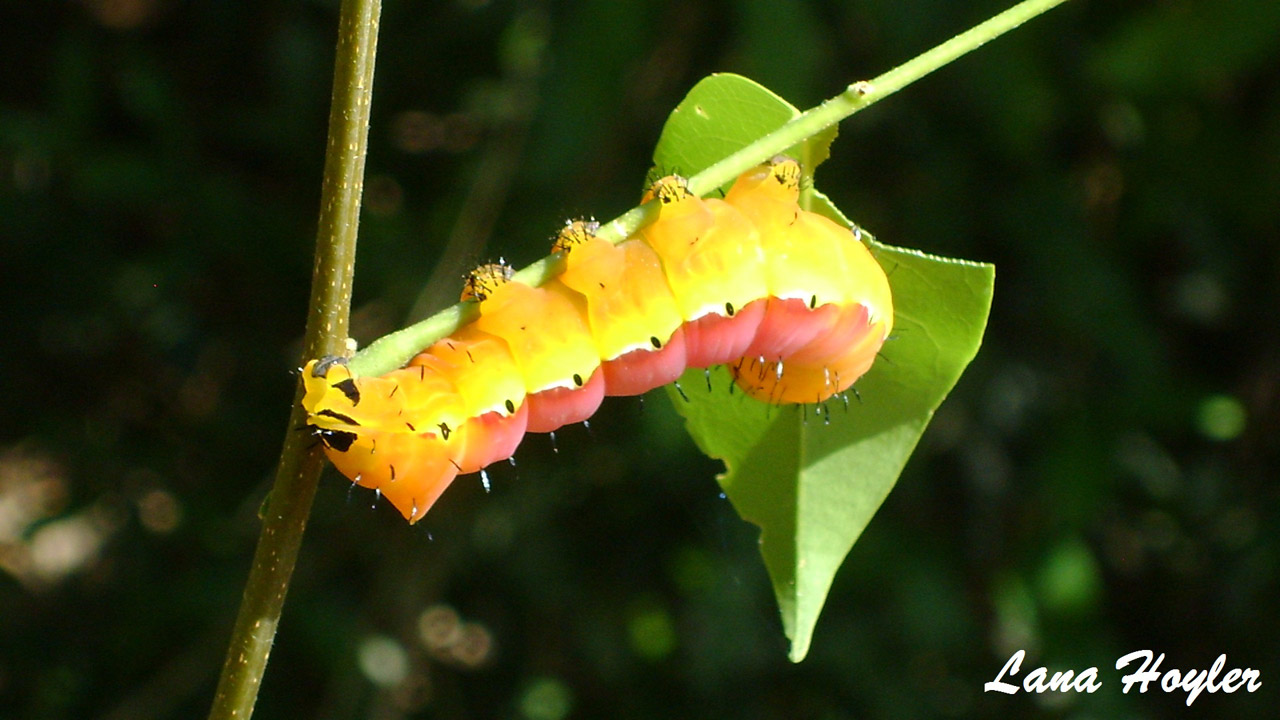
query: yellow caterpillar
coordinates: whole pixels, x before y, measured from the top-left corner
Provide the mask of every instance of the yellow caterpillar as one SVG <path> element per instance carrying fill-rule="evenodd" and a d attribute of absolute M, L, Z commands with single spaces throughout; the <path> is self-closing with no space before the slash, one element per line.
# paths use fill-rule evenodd
<path fill-rule="evenodd" d="M 416 355 L 407 366 L 380 377 L 353 377 L 341 359 L 312 360 L 304 369 L 304 408 L 332 463 L 356 483 L 380 491 L 412 524 L 422 517 L 457 474 L 476 472 L 513 454 L 525 432 L 546 432 L 591 417 L 606 395 L 635 395 L 673 381 L 687 368 L 728 364 L 737 385 L 752 397 L 767 403 L 817 403 L 844 392 L 868 370 L 893 326 L 892 299 L 884 272 L 850 230 L 799 206 L 800 167 L 793 159 L 778 157 L 741 175 L 723 199 L 699 199 L 675 175 L 658 180 L 644 196 L 661 202 L 656 220 L 616 246 L 594 235 L 594 223 L 570 222 L 558 235 L 552 250 L 566 254 L 564 274 L 537 288 L 511 281 L 509 273 L 486 265 L 470 277 L 463 298 L 479 301 L 480 318 Z"/>

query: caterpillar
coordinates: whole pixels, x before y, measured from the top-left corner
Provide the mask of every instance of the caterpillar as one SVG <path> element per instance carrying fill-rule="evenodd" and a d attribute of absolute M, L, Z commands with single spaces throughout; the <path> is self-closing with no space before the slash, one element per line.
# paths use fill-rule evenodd
<path fill-rule="evenodd" d="M 685 369 L 728 365 L 735 384 L 751 397 L 766 403 L 818 403 L 844 392 L 869 369 L 893 325 L 892 299 L 885 273 L 851 230 L 799 206 L 801 168 L 795 160 L 780 156 L 741 175 L 722 199 L 696 197 L 679 176 L 666 176 L 650 186 L 642 199 L 658 201 L 657 219 L 617 245 L 597 236 L 595 222 L 571 221 L 557 234 L 551 249 L 564 255 L 564 273 L 537 288 L 513 281 L 508 266 L 483 266 L 468 277 L 462 299 L 479 303 L 479 318 L 417 354 L 405 367 L 379 377 L 354 377 L 341 358 L 312 359 L 303 369 L 303 408 L 330 461 L 356 484 L 375 489 L 412 523 L 420 520 L 457 475 L 484 471 L 485 466 L 512 456 L 525 433 L 543 433 L 590 418 L 606 396 L 637 395 L 676 380 Z"/>

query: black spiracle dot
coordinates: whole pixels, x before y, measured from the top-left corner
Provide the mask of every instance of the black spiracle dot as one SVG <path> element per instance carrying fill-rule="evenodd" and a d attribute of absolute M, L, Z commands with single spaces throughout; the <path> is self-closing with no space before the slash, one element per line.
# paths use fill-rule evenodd
<path fill-rule="evenodd" d="M 660 349 L 662 346 L 662 344 L 658 337 L 654 336 L 651 336 L 650 341 L 652 345 L 655 349 Z"/>
<path fill-rule="evenodd" d="M 512 400 L 508 399 L 505 402 L 505 407 L 509 413 L 515 413 L 516 409 L 515 405 Z"/>
<path fill-rule="evenodd" d="M 573 376 L 573 381 L 577 387 L 581 387 L 585 384 L 580 374 L 575 373 Z"/>
<path fill-rule="evenodd" d="M 726 302 L 725 305 L 726 314 L 730 317 L 733 317 L 735 314 L 735 308 L 731 302 Z"/>

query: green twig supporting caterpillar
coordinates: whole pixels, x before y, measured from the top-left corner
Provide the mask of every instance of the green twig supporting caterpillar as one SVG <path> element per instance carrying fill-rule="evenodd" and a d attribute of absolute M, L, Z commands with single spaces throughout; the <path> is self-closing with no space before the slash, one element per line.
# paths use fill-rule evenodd
<path fill-rule="evenodd" d="M 838 95 L 799 115 L 781 127 L 689 178 L 689 188 L 701 197 L 730 181 L 749 168 L 796 145 L 956 59 L 1067 0 L 1025 0 L 1019 4 L 899 66 L 869 81 L 853 83 Z M 476 318 L 478 311 L 476 303 L 459 303 L 419 323 L 382 337 L 357 354 L 349 364 L 354 375 L 380 375 L 402 366 L 417 352 Z M 601 226 L 599 235 L 615 243 L 620 242 L 652 219 L 650 206 L 639 206 Z M 563 270 L 562 260 L 553 254 L 516 273 L 515 280 L 537 287 Z"/>
<path fill-rule="evenodd" d="M 304 339 L 305 357 L 339 353 L 346 343 L 352 282 L 367 141 L 380 0 L 342 0 L 339 27 L 311 301 Z M 262 529 L 209 716 L 210 720 L 248 719 L 253 710 L 324 461 L 312 438 L 296 430 L 307 422 L 298 391 L 272 489 L 262 511 Z"/>

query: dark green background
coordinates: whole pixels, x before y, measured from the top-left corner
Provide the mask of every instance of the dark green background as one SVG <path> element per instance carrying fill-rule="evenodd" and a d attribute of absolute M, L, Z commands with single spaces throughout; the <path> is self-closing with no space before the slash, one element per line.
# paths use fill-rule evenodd
<path fill-rule="evenodd" d="M 847 122 L 817 183 L 850 216 L 888 243 L 997 263 L 997 290 L 985 347 L 925 436 L 917 455 L 837 577 L 808 660 L 792 667 L 751 530 L 736 519 L 663 397 L 611 400 L 591 424 L 522 446 L 518 468 L 496 467 L 489 495 L 472 476 L 460 480 L 415 528 L 330 471 L 323 480 L 258 706 L 258 718 L 562 718 L 1269 717 L 1277 706 L 1280 369 L 1280 3 L 1269 0 L 1074 1 Z M 88 0 L 5 4 L 0 11 L 0 499 L 0 718 L 189 718 L 206 714 L 258 528 L 256 517 L 286 424 L 308 292 L 335 32 L 336 2 Z M 543 255 L 548 237 L 565 216 L 611 217 L 633 205 L 664 117 L 698 79 L 715 70 L 748 74 L 802 108 L 901 62 L 1007 6 L 1004 1 L 717 2 L 387 2 L 383 15 L 352 328 L 363 343 L 403 324 L 452 233 L 462 248 L 425 307 L 446 304 L 465 265 L 502 254 L 522 265 Z M 1260 693 L 1202 696 L 1188 712 L 1184 694 L 1121 694 L 1115 658 L 1144 647 L 1168 654 L 1163 668 L 1205 668 L 1218 656 L 1263 671 Z M 1054 669 L 1100 667 L 1103 689 L 1091 696 L 983 695 L 982 688 L 1016 648 Z M 405 680 L 382 687 L 370 681 L 387 656 L 407 660 Z M 433 646 L 418 631 L 423 615 L 436 620 Z"/>

